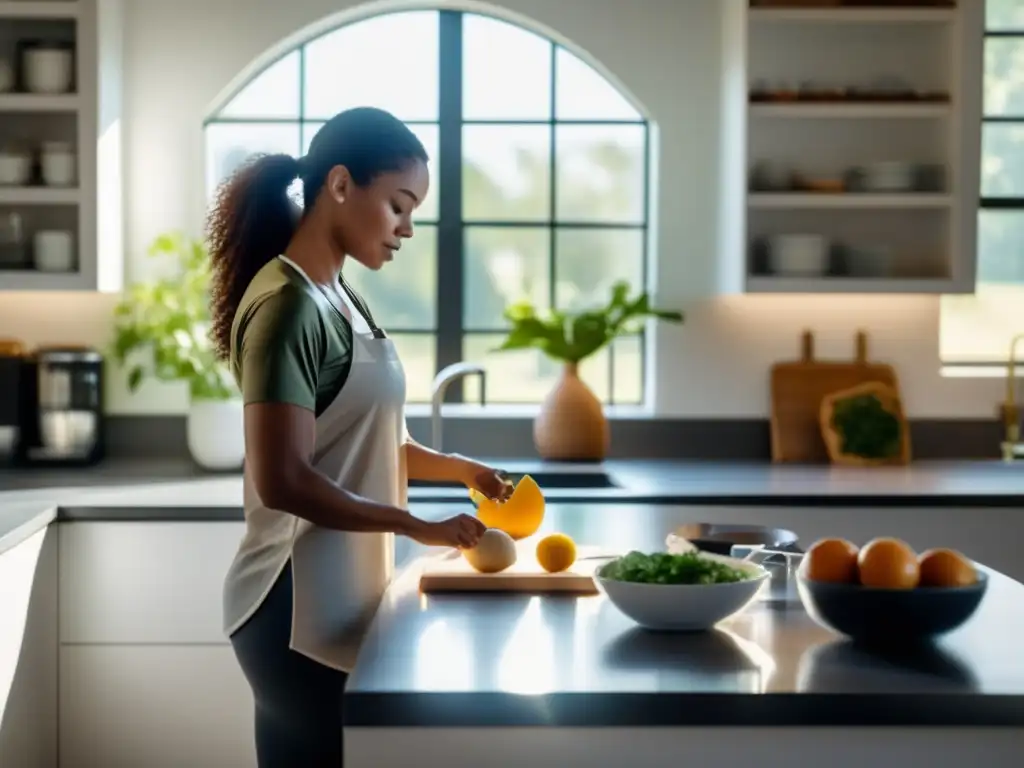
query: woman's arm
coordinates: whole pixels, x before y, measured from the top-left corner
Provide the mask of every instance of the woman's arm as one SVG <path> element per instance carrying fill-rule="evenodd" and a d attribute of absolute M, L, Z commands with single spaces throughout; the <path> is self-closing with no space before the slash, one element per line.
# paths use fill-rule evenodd
<path fill-rule="evenodd" d="M 458 454 L 443 454 L 421 445 L 408 436 L 404 445 L 408 473 L 410 478 L 430 481 L 457 482 L 464 484 L 468 488 L 478 491 L 488 498 L 499 501 L 507 500 L 514 489 L 505 474 L 486 465 Z"/>
<path fill-rule="evenodd" d="M 459 454 L 448 454 L 437 452 L 418 443 L 409 436 L 404 446 L 409 479 L 449 482 L 457 482 L 469 485 L 475 476 L 487 468 Z"/>
<path fill-rule="evenodd" d="M 371 501 L 342 488 L 312 467 L 309 460 L 313 453 L 315 442 L 315 416 L 310 410 L 286 403 L 252 403 L 244 407 L 246 457 L 257 492 L 262 502 L 268 506 L 309 520 L 318 526 L 340 530 L 370 532 L 394 532 L 415 538 L 423 533 L 425 523 L 404 510 Z"/>
<path fill-rule="evenodd" d="M 372 501 L 342 488 L 314 468 L 310 463 L 315 443 L 315 416 L 307 409 L 284 403 L 253 403 L 245 406 L 244 416 L 247 463 L 257 492 L 262 502 L 271 508 L 301 517 L 321 527 L 353 532 L 391 532 L 407 536 L 427 545 L 473 547 L 484 530 L 483 524 L 472 516 L 460 514 L 439 522 L 422 521 L 403 509 Z"/>
<path fill-rule="evenodd" d="M 452 546 L 474 546 L 483 530 L 482 522 L 463 514 L 438 523 L 423 522 L 405 510 L 366 499 L 343 488 L 312 466 L 316 436 L 316 406 L 319 372 L 327 339 L 317 304 L 303 291 L 286 288 L 265 298 L 240 318 L 239 326 L 238 375 L 245 404 L 244 421 L 247 470 L 263 503 L 270 507 L 308 520 L 321 527 L 353 532 L 392 532 L 413 538 L 422 543 Z"/>

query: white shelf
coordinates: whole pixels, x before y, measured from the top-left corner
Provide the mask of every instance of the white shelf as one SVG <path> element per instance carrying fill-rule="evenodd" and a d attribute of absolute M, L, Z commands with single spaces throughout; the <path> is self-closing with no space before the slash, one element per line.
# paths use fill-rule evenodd
<path fill-rule="evenodd" d="M 952 292 L 951 281 L 943 278 L 864 278 L 835 276 L 805 277 L 760 276 L 748 276 L 747 281 L 747 291 L 751 293 L 862 293 L 911 294 Z"/>
<path fill-rule="evenodd" d="M 0 4 L 0 19 L 76 19 L 79 15 L 81 3 L 74 0 L 20 0 L 2 0 Z"/>
<path fill-rule="evenodd" d="M 5 291 L 78 291 L 94 289 L 80 272 L 59 273 L 30 270 L 0 270 L 0 295 Z"/>
<path fill-rule="evenodd" d="M 791 210 L 812 209 L 938 209 L 951 207 L 953 199 L 950 195 L 929 193 L 876 194 L 868 193 L 753 193 L 748 195 L 748 206 L 753 209 Z"/>
<path fill-rule="evenodd" d="M 28 206 L 49 205 L 77 205 L 80 201 L 80 190 L 73 188 L 23 187 L 6 187 L 0 186 L 0 205 L 9 205 L 13 206 L 24 205 Z"/>
<path fill-rule="evenodd" d="M 946 103 L 750 103 L 749 110 L 751 117 L 806 119 L 924 119 L 945 118 L 952 114 L 951 104 Z"/>
<path fill-rule="evenodd" d="M 7 112 L 76 112 L 79 108 L 81 101 L 77 94 L 46 95 L 46 94 L 0 93 L 0 113 Z"/>
<path fill-rule="evenodd" d="M 956 8 L 781 8 L 757 7 L 749 9 L 749 18 L 752 22 L 763 23 L 822 23 L 845 24 L 941 23 L 951 23 L 955 18 Z"/>

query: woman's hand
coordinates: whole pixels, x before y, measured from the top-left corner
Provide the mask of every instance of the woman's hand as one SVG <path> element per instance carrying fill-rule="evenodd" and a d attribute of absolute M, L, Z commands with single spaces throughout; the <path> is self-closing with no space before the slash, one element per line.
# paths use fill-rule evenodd
<path fill-rule="evenodd" d="M 459 514 L 445 520 L 436 522 L 424 522 L 412 536 L 419 543 L 430 546 L 442 546 L 462 548 L 474 548 L 487 527 L 474 516 L 466 514 Z"/>
<path fill-rule="evenodd" d="M 502 502 L 508 499 L 515 488 L 502 472 L 483 464 L 466 459 L 464 459 L 465 464 L 462 476 L 462 481 L 469 489 L 478 491 L 489 499 Z"/>

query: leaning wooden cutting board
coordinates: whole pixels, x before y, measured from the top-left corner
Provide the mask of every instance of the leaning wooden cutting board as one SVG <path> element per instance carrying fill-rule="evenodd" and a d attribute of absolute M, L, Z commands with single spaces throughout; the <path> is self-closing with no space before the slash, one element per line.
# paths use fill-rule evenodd
<path fill-rule="evenodd" d="M 802 339 L 802 354 L 800 360 L 780 362 L 772 366 L 770 377 L 771 414 L 770 419 L 772 461 L 779 463 L 823 463 L 829 460 L 820 425 L 820 407 L 825 396 L 837 391 L 870 382 L 880 382 L 889 386 L 899 393 L 896 373 L 891 365 L 869 362 L 867 356 L 867 334 L 861 330 L 856 336 L 856 354 L 852 360 L 817 360 L 814 356 L 814 337 L 810 331 L 804 331 Z"/>
<path fill-rule="evenodd" d="M 420 591 L 426 593 L 455 592 L 493 592 L 597 594 L 598 590 L 592 577 L 597 568 L 609 560 L 607 551 L 586 547 L 579 548 L 577 561 L 568 571 L 557 573 L 547 573 L 537 563 L 533 555 L 533 543 L 521 542 L 518 548 L 518 560 L 513 566 L 503 572 L 492 574 L 481 573 L 474 570 L 459 552 L 451 552 L 426 562 L 420 574 Z"/>

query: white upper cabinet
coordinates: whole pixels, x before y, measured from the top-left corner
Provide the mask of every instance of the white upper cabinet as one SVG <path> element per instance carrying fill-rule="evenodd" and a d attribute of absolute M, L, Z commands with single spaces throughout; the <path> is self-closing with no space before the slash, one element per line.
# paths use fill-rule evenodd
<path fill-rule="evenodd" d="M 783 3 L 734 0 L 724 13 L 723 206 L 721 237 L 730 266 L 730 292 L 967 293 L 974 291 L 980 160 L 983 2 L 927 7 L 920 2 L 884 7 L 782 7 Z"/>
<path fill-rule="evenodd" d="M 123 278 L 120 148 L 121 86 L 121 0 L 0 0 L 0 290 L 51 290 L 120 291 Z"/>

